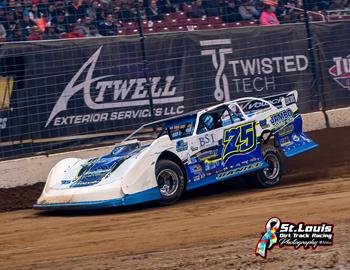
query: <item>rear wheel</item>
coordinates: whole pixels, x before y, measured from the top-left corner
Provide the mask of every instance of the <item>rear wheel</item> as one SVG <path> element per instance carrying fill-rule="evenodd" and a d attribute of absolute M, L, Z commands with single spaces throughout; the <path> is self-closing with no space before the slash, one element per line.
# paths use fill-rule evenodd
<path fill-rule="evenodd" d="M 279 151 L 274 147 L 270 145 L 265 145 L 262 150 L 265 162 L 268 164 L 268 167 L 260 171 L 247 175 L 247 180 L 249 184 L 255 187 L 263 188 L 270 187 L 276 185 L 281 181 L 283 172 L 283 162 L 282 157 Z"/>
<path fill-rule="evenodd" d="M 160 204 L 167 205 L 175 203 L 181 196 L 184 190 L 185 186 L 185 177 L 181 169 L 175 162 L 168 160 L 159 160 L 156 165 L 156 177 L 159 189 L 161 195 L 161 199 L 159 201 Z"/>

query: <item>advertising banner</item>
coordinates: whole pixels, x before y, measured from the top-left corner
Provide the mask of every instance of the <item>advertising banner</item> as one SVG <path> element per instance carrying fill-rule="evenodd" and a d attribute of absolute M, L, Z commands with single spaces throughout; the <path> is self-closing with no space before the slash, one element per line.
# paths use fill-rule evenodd
<path fill-rule="evenodd" d="M 2 44 L 0 69 L 1 76 L 13 79 L 13 86 L 9 105 L 6 109 L 6 125 L 1 125 L 1 158 L 24 153 L 31 153 L 114 139 L 123 136 L 141 125 L 150 121 L 151 114 L 146 84 L 147 83 L 144 63 L 141 56 L 139 37 L 133 36 L 75 40 L 67 40 L 14 44 Z M 149 35 L 145 38 L 151 90 L 156 120 L 166 118 L 237 98 L 249 96 L 262 97 L 297 90 L 299 94 L 299 106 L 303 113 L 317 110 L 319 95 L 315 93 L 308 55 L 304 29 L 302 25 L 284 26 L 276 27 L 259 27 Z"/>
<path fill-rule="evenodd" d="M 350 30 L 350 22 L 340 22 L 342 23 L 318 24 L 313 26 L 313 31 L 316 35 L 319 52 L 319 65 L 321 69 L 321 83 L 324 101 L 326 108 L 324 109 L 331 109 L 350 106 L 350 40 L 349 36 Z"/>

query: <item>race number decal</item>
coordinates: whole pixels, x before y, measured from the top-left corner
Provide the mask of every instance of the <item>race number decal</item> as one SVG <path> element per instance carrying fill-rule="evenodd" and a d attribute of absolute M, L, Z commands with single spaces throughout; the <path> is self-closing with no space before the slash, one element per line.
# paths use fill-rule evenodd
<path fill-rule="evenodd" d="M 226 164 L 226 162 L 232 155 L 237 154 L 242 154 L 250 152 L 256 148 L 256 139 L 255 122 L 250 122 L 224 130 L 224 137 L 223 139 L 224 147 L 222 155 L 223 160 Z"/>

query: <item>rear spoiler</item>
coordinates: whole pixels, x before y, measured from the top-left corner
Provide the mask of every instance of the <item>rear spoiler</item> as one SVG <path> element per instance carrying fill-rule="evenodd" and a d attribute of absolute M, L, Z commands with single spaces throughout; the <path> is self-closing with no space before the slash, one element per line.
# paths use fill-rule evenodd
<path fill-rule="evenodd" d="M 280 108 L 285 107 L 294 103 L 297 103 L 298 97 L 298 91 L 294 90 L 290 92 L 277 94 L 264 97 L 261 97 L 261 98 L 275 106 L 275 107 Z M 267 108 L 268 106 L 267 104 L 261 101 L 255 100 L 248 100 L 239 105 L 242 107 L 243 111 L 248 111 L 252 112 L 263 109 Z"/>

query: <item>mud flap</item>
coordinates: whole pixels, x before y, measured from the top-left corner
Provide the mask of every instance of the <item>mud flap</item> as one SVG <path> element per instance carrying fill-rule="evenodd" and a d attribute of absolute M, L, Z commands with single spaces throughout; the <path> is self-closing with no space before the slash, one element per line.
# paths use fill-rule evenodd
<path fill-rule="evenodd" d="M 284 127 L 280 129 L 274 134 L 276 141 L 277 145 L 284 153 L 286 157 L 292 157 L 315 148 L 319 146 L 306 135 L 302 131 L 302 120 L 300 114 L 293 122 Z"/>

